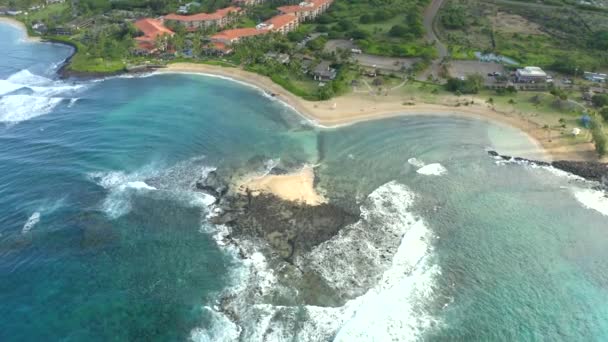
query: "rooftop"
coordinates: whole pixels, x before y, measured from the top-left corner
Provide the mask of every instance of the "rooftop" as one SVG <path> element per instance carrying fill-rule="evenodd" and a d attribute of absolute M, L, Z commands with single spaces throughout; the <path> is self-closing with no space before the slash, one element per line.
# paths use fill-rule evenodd
<path fill-rule="evenodd" d="M 151 40 L 156 38 L 157 36 L 166 34 L 173 35 L 174 33 L 163 25 L 159 20 L 148 18 L 137 20 L 134 25 L 141 31 L 144 33 L 144 37 L 138 37 L 135 39 L 142 40 Z"/>
<path fill-rule="evenodd" d="M 310 11 L 322 6 L 323 5 L 328 3 L 332 0 L 312 0 L 308 1 L 302 2 L 297 5 L 281 6 L 277 8 L 280 12 L 285 13 L 292 13 Z"/>
<path fill-rule="evenodd" d="M 292 22 L 297 20 L 297 17 L 293 15 L 289 14 L 281 14 L 283 15 L 278 15 L 273 17 L 266 21 L 265 22 L 266 24 L 271 25 L 276 29 L 280 28 Z"/>
<path fill-rule="evenodd" d="M 525 76 L 536 76 L 540 77 L 547 76 L 547 75 L 541 68 L 533 66 L 528 66 L 517 70 L 520 75 Z"/>
<path fill-rule="evenodd" d="M 230 41 L 241 38 L 246 37 L 254 36 L 268 33 L 268 30 L 261 30 L 254 28 L 238 28 L 236 29 L 231 29 L 222 31 L 216 34 L 211 37 L 213 39 L 222 39 Z"/>

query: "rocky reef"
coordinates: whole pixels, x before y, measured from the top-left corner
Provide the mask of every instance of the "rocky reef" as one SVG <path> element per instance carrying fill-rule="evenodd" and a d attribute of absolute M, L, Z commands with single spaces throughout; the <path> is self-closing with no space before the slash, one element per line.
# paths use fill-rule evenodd
<path fill-rule="evenodd" d="M 225 180 L 216 171 L 212 171 L 196 182 L 196 188 L 216 198 L 216 205 L 211 219 L 212 223 L 231 227 L 231 237 L 235 238 L 250 237 L 260 238 L 267 242 L 276 254 L 286 261 L 291 262 L 297 256 L 309 251 L 314 247 L 336 235 L 345 226 L 353 223 L 359 218 L 359 212 L 352 213 L 332 204 L 326 203 L 313 206 L 298 202 L 287 201 L 269 193 L 263 193 L 255 195 L 247 189 L 243 192 L 229 187 L 229 182 Z M 286 170 L 280 169 L 274 172 L 286 173 Z"/>
<path fill-rule="evenodd" d="M 502 155 L 495 151 L 491 150 L 487 153 L 493 157 L 509 161 L 527 162 L 542 166 L 551 166 L 555 168 L 583 178 L 587 180 L 599 182 L 602 187 L 608 189 L 608 164 L 606 163 L 583 161 L 567 161 L 563 160 L 550 162 L 546 162 L 517 157 L 506 155 Z"/>

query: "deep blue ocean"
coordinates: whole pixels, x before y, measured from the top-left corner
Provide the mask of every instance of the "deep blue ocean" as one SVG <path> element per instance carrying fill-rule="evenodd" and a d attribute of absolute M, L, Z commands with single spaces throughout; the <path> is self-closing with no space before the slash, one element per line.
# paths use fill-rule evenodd
<path fill-rule="evenodd" d="M 416 300 L 407 286 L 395 293 L 417 301 L 417 311 L 394 310 L 390 328 L 362 309 L 347 317 L 334 336 L 360 336 L 354 340 L 385 341 L 370 328 L 367 335 L 348 334 L 354 322 L 370 322 L 396 340 L 463 341 L 608 341 L 608 198 L 590 184 L 551 169 L 499 162 L 486 155 L 487 147 L 511 154 L 529 153 L 537 148 L 515 129 L 472 120 L 415 116 L 363 123 L 336 129 L 320 129 L 257 89 L 228 80 L 197 75 L 167 74 L 85 80 L 59 80 L 55 72 L 72 50 L 62 45 L 28 42 L 17 28 L 0 23 L 0 259 L 0 341 L 179 341 L 191 339 L 214 341 L 231 340 L 230 328 L 213 310 L 223 290 L 239 284 L 247 264 L 216 242 L 214 228 L 206 221 L 208 198 L 194 190 L 194 181 L 214 167 L 242 169 L 253 159 L 276 160 L 291 164 L 318 163 L 319 186 L 332 198 L 358 201 L 392 180 L 407 187 L 416 196 L 411 212 L 424 221 L 433 239 L 423 254 L 439 271 L 430 278 L 428 295 Z M 284 334 L 302 342 L 307 339 L 297 326 Z M 404 326 L 418 334 L 400 334 Z M 415 271 L 408 279 L 416 285 Z M 250 329 L 262 323 L 249 321 Z"/>

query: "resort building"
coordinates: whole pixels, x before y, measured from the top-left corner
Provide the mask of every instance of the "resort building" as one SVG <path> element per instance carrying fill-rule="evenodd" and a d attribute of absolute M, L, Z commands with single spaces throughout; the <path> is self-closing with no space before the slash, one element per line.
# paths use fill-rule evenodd
<path fill-rule="evenodd" d="M 334 0 L 311 0 L 302 2 L 297 5 L 293 5 L 283 6 L 277 8 L 281 13 L 286 14 L 291 14 L 296 16 L 301 21 L 311 20 L 314 19 L 325 12 L 329 7 Z"/>
<path fill-rule="evenodd" d="M 236 21 L 238 17 L 242 12 L 242 8 L 231 6 L 218 10 L 213 13 L 201 13 L 190 15 L 169 14 L 163 18 L 166 23 L 179 23 L 185 26 L 187 30 L 194 31 L 200 28 L 218 27 L 221 28 Z"/>
<path fill-rule="evenodd" d="M 263 23 L 264 26 L 271 31 L 283 34 L 285 34 L 294 30 L 298 27 L 299 23 L 298 17 L 291 14 L 281 14 L 283 15 L 278 15 L 270 19 Z"/>
<path fill-rule="evenodd" d="M 545 83 L 547 80 L 547 75 L 541 68 L 532 66 L 528 66 L 521 69 L 517 69 L 516 74 L 516 78 L 517 82 L 524 83 Z"/>
<path fill-rule="evenodd" d="M 143 35 L 135 38 L 139 49 L 151 53 L 155 52 L 159 49 L 163 51 L 166 49 L 166 40 L 160 39 L 159 41 L 158 37 L 174 36 L 174 32 L 165 27 L 160 20 L 148 18 L 137 20 L 134 24 L 137 29 L 143 33 Z M 160 42 L 161 46 L 158 45 Z"/>
<path fill-rule="evenodd" d="M 226 45 L 224 46 L 229 46 L 240 41 L 240 40 L 244 38 L 251 37 L 268 33 L 270 31 L 268 29 L 248 28 L 238 28 L 236 29 L 231 29 L 222 31 L 212 36 L 211 37 L 211 41 L 217 44 L 218 43 Z"/>

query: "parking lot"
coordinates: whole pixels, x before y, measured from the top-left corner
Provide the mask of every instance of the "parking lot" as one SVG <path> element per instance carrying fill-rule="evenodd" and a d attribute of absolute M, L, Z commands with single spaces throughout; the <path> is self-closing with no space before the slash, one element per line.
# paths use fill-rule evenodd
<path fill-rule="evenodd" d="M 476 74 L 480 74 L 487 78 L 487 74 L 499 73 L 504 75 L 505 71 L 504 66 L 500 64 L 490 62 L 470 61 L 451 61 L 450 63 L 449 70 L 450 76 L 456 78 L 465 77 L 468 75 Z"/>

